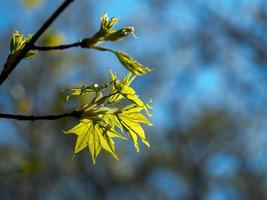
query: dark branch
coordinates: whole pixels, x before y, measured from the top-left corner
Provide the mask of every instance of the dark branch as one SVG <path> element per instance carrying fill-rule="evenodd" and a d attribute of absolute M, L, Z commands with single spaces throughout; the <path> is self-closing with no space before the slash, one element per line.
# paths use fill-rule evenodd
<path fill-rule="evenodd" d="M 47 20 L 41 27 L 33 36 L 32 38 L 24 47 L 19 53 L 16 58 L 11 60 L 7 59 L 7 61 L 4 65 L 4 69 L 2 71 L 0 75 L 0 85 L 4 84 L 3 83 L 7 78 L 11 72 L 15 69 L 18 64 L 33 47 L 35 42 L 39 39 L 39 38 L 47 29 L 55 20 L 65 9 L 67 6 L 75 0 L 65 0 L 61 5 Z"/>
<path fill-rule="evenodd" d="M 8 119 L 19 120 L 29 121 L 44 120 L 56 120 L 69 117 L 79 118 L 81 117 L 81 113 L 77 111 L 71 111 L 73 112 L 60 114 L 54 115 L 45 115 L 41 116 L 27 115 L 18 115 L 12 114 L 0 113 L 0 118 Z"/>
<path fill-rule="evenodd" d="M 33 48 L 33 49 L 41 51 L 59 50 L 62 50 L 75 47 L 81 47 L 81 41 L 76 42 L 71 44 L 66 44 L 55 46 L 38 46 L 34 45 Z"/>

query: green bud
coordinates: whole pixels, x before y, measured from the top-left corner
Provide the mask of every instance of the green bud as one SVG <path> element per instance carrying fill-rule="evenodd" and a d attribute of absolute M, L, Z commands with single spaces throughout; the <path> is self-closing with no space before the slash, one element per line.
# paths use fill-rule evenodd
<path fill-rule="evenodd" d="M 153 70 L 148 67 L 142 65 L 142 64 L 135 60 L 125 53 L 120 51 L 116 51 L 115 53 L 119 60 L 125 68 L 126 68 L 131 72 L 136 75 L 143 75 L 147 73 L 152 71 Z"/>
<path fill-rule="evenodd" d="M 105 13 L 101 18 L 101 23 L 100 32 L 101 34 L 105 34 L 110 32 L 114 30 L 112 29 L 114 25 L 118 22 L 118 18 L 113 17 L 109 20 L 107 13 Z"/>
<path fill-rule="evenodd" d="M 119 41 L 127 37 L 131 34 L 133 34 L 134 30 L 135 29 L 131 26 L 127 27 L 124 27 L 107 35 L 105 38 L 106 41 Z"/>
<path fill-rule="evenodd" d="M 19 31 L 15 31 L 12 35 L 10 45 L 10 52 L 13 53 L 20 49 L 21 47 L 21 45 L 23 41 L 23 36 Z"/>
<path fill-rule="evenodd" d="M 23 49 L 26 44 L 31 40 L 32 36 L 33 35 L 29 35 L 26 37 L 24 37 L 23 34 L 18 31 L 15 31 L 12 35 L 10 45 L 10 51 L 12 55 L 16 54 Z M 24 59 L 32 59 L 36 53 L 36 50 L 31 50 L 25 55 Z"/>

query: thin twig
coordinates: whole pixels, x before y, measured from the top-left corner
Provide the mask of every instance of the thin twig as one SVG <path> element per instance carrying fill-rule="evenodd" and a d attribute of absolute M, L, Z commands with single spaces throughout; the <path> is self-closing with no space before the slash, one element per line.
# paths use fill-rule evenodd
<path fill-rule="evenodd" d="M 76 42 L 71 44 L 64 44 L 56 46 L 38 46 L 34 45 L 33 48 L 33 49 L 41 51 L 59 50 L 61 50 L 77 47 L 81 47 L 81 41 Z"/>
<path fill-rule="evenodd" d="M 84 48 L 89 48 L 94 49 L 100 51 L 106 51 L 114 53 L 117 53 L 114 50 L 107 48 L 95 45 L 93 45 L 85 47 L 84 43 L 83 41 L 85 40 L 80 40 L 80 41 L 73 43 L 69 44 L 65 44 L 54 46 L 38 46 L 34 45 L 32 49 L 41 51 L 45 51 L 60 50 L 64 50 L 66 49 L 79 47 Z"/>
<path fill-rule="evenodd" d="M 12 114 L 0 113 L 0 118 L 8 119 L 19 120 L 28 121 L 45 120 L 56 120 L 68 117 L 80 118 L 81 116 L 81 112 L 73 111 L 69 113 L 58 114 L 56 115 L 43 115 L 39 116 L 31 115 L 20 115 Z"/>
<path fill-rule="evenodd" d="M 1 73 L 0 76 L 0 85 L 2 85 L 4 81 L 8 78 L 9 74 L 15 69 L 18 64 L 33 47 L 35 42 L 40 38 L 40 37 L 48 28 L 55 20 L 74 0 L 65 0 L 59 7 L 47 20 L 41 27 L 33 36 L 32 38 L 24 47 L 18 54 L 15 58 L 11 60 L 7 59 L 6 63 L 4 64 L 4 68 Z"/>

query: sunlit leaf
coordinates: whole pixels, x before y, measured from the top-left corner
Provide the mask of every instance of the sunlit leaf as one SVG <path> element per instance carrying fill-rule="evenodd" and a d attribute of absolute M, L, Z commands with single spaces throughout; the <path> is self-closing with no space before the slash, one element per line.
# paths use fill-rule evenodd
<path fill-rule="evenodd" d="M 127 140 L 128 138 L 124 136 L 123 136 L 114 130 L 109 129 L 111 130 L 107 131 L 107 135 L 112 138 L 118 138 L 123 140 Z"/>
<path fill-rule="evenodd" d="M 123 128 L 116 115 L 112 114 L 106 114 L 102 116 L 102 118 L 106 124 L 110 125 L 112 129 L 115 129 L 117 126 L 122 132 Z"/>
<path fill-rule="evenodd" d="M 146 124 L 150 126 L 154 125 L 142 114 L 137 112 L 123 112 L 119 115 L 122 117 L 129 120 L 133 121 L 137 123 L 141 123 Z"/>
<path fill-rule="evenodd" d="M 104 149 L 108 152 L 113 155 L 114 158 L 118 160 L 119 159 L 115 150 L 115 147 L 114 142 L 111 137 L 106 133 L 108 132 L 104 130 L 106 129 L 102 129 L 98 127 L 98 125 L 95 126 L 95 131 L 98 132 L 99 137 L 100 139 L 101 145 L 103 148 Z"/>
<path fill-rule="evenodd" d="M 96 161 L 96 159 L 101 150 L 101 143 L 100 134 L 96 126 L 92 126 L 92 127 L 89 133 L 88 134 L 88 141 L 87 139 L 89 151 L 91 155 L 93 163 L 94 165 Z"/>
<path fill-rule="evenodd" d="M 115 82 L 114 85 L 117 90 L 119 93 L 130 101 L 131 101 L 137 105 L 141 107 L 144 107 L 145 104 L 144 103 L 135 93 L 134 89 L 127 85 L 123 84 L 119 82 Z"/>
<path fill-rule="evenodd" d="M 92 120 L 86 119 L 82 119 L 79 124 L 78 124 L 72 128 L 66 131 L 63 131 L 67 134 L 71 134 L 70 133 L 77 135 L 77 138 L 75 146 L 74 153 L 78 153 L 79 152 L 85 148 L 88 147 L 90 153 L 92 158 L 93 163 L 95 164 L 97 156 L 98 156 L 102 148 L 111 154 L 116 159 L 118 159 L 115 149 L 114 141 L 111 139 L 116 135 L 117 138 L 120 138 L 114 130 L 112 134 L 112 130 L 93 122 Z M 122 135 L 121 138 L 123 138 Z"/>
<path fill-rule="evenodd" d="M 62 131 L 66 134 L 73 134 L 80 135 L 84 134 L 84 131 L 90 127 L 92 123 L 92 121 L 87 119 L 82 119 L 79 124 L 78 124 L 72 128 L 66 131 Z"/>
<path fill-rule="evenodd" d="M 127 124 L 124 124 L 126 123 L 122 121 L 121 123 L 124 128 L 128 133 L 134 144 L 134 148 L 135 147 L 137 152 L 140 152 L 140 148 L 138 142 L 138 137 L 136 133 L 129 128 Z"/>
<path fill-rule="evenodd" d="M 138 153 L 140 150 L 138 143 L 138 137 L 140 137 L 143 143 L 149 147 L 150 146 L 148 141 L 147 140 L 143 129 L 139 123 L 144 123 L 150 125 L 152 125 L 142 114 L 138 113 L 132 113 L 131 116 L 127 115 L 127 113 L 121 113 L 117 115 L 121 123 L 124 128 L 128 133 L 132 139 L 134 143 L 136 149 Z"/>
<path fill-rule="evenodd" d="M 109 93 L 113 94 L 108 100 L 109 103 L 115 103 L 120 101 L 126 97 L 125 95 L 129 95 L 130 93 L 133 95 L 135 95 L 135 91 L 131 88 L 129 86 L 135 78 L 137 76 L 132 76 L 132 73 L 129 72 L 123 79 L 122 81 L 118 80 L 118 79 L 114 73 L 110 72 L 111 74 L 111 78 L 113 82 L 111 92 Z"/>
<path fill-rule="evenodd" d="M 74 153 L 77 153 L 85 148 L 88 144 L 89 139 L 89 135 L 90 135 L 92 131 L 93 125 L 92 121 L 87 119 L 84 119 L 80 121 L 81 122 L 69 130 L 68 131 L 64 131 L 65 134 L 69 134 L 72 133 L 77 135 L 78 136 L 76 142 Z"/>
<path fill-rule="evenodd" d="M 127 106 L 126 106 L 121 109 L 122 112 L 130 112 L 128 113 L 137 112 L 142 112 L 140 111 L 144 110 L 144 108 L 136 105 L 137 104 L 131 104 Z"/>

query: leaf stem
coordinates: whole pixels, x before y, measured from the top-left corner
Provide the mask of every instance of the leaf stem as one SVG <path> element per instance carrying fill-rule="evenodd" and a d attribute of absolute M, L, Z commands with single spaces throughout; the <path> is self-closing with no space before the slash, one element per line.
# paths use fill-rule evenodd
<path fill-rule="evenodd" d="M 99 46 L 93 46 L 90 48 L 92 48 L 96 50 L 103 51 L 107 51 L 112 53 L 116 53 L 117 52 L 111 49 Z"/>

